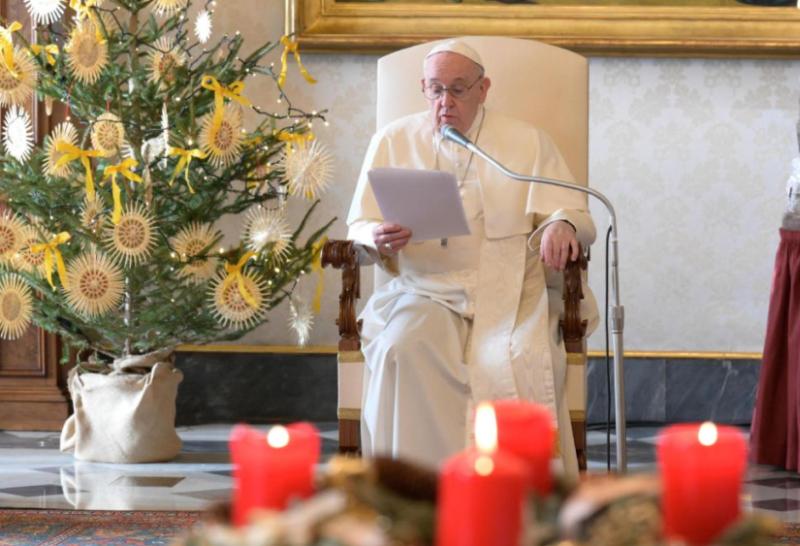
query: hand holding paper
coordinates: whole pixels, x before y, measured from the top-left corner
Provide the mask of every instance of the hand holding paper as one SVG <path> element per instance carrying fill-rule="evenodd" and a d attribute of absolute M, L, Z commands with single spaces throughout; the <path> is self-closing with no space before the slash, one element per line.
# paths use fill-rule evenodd
<path fill-rule="evenodd" d="M 380 209 L 385 221 L 409 228 L 412 233 L 411 241 L 420 241 L 466 235 L 470 233 L 456 181 L 454 175 L 441 171 L 394 168 L 378 168 L 368 171 L 368 177 Z"/>
<path fill-rule="evenodd" d="M 383 222 L 375 227 L 372 234 L 375 245 L 381 254 L 392 256 L 408 244 L 412 235 L 412 231 L 403 226 L 388 222 Z"/>

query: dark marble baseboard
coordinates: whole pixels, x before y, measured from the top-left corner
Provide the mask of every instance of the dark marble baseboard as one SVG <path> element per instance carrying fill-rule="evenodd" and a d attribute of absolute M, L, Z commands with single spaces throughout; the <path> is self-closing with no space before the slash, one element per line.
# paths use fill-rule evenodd
<path fill-rule="evenodd" d="M 249 422 L 254 423 L 286 422 L 299 420 L 322 421 L 335 421 L 337 396 L 336 356 L 329 354 L 224 353 L 179 352 L 175 363 L 185 376 L 178 392 L 176 425 L 183 426 L 211 423 Z"/>
<path fill-rule="evenodd" d="M 177 424 L 181 426 L 220 422 L 270 423 L 299 420 L 332 421 L 336 419 L 336 356 L 332 354 L 226 353 L 187 352 L 178 354 L 177 365 L 184 373 L 184 380 L 180 386 L 177 405 Z M 750 424 L 760 364 L 759 360 L 674 359 L 629 358 L 625 362 L 626 420 L 630 423 L 664 423 L 711 420 L 732 424 Z M 606 421 L 607 395 L 604 359 L 591 358 L 588 367 L 587 423 L 598 426 Z"/>
<path fill-rule="evenodd" d="M 624 381 L 626 404 L 626 421 L 634 423 L 667 423 L 712 420 L 719 423 L 747 425 L 751 420 L 760 367 L 760 360 L 693 359 L 679 358 L 627 358 L 624 362 Z M 587 421 L 590 425 L 604 423 L 608 416 L 606 362 L 604 358 L 590 358 L 587 379 L 588 384 Z M 612 423 L 614 418 L 614 402 L 611 398 Z M 613 364 L 612 360 L 611 386 L 613 396 Z"/>

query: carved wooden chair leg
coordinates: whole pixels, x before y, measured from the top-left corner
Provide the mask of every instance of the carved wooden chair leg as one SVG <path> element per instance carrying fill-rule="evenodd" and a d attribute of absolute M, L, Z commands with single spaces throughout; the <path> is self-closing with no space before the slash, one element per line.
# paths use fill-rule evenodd
<path fill-rule="evenodd" d="M 579 468 L 583 470 L 587 470 L 586 409 L 586 369 L 587 363 L 585 338 L 588 321 L 580 317 L 580 303 L 584 296 L 582 288 L 582 276 L 588 265 L 587 257 L 580 251 L 578 260 L 569 262 L 565 268 L 563 293 L 564 303 L 564 317 L 559 321 L 567 355 L 568 395 L 578 400 L 570 400 L 570 416 Z"/>
<path fill-rule="evenodd" d="M 352 241 L 338 240 L 330 240 L 325 243 L 322 253 L 322 267 L 329 266 L 342 270 L 342 289 L 339 301 L 339 316 L 336 322 L 339 330 L 339 339 L 337 355 L 339 403 L 337 405 L 339 428 L 339 451 L 343 453 L 360 454 L 360 384 L 359 375 L 364 362 L 360 350 L 360 324 L 356 317 L 356 303 L 360 295 L 360 270 L 357 258 L 357 252 Z"/>

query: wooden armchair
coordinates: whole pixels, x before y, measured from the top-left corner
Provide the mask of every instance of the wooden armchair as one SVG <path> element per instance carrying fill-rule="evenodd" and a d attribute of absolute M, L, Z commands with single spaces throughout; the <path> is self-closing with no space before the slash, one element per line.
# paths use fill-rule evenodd
<path fill-rule="evenodd" d="M 588 172 L 588 65 L 585 58 L 567 50 L 529 40 L 500 37 L 467 37 L 466 41 L 480 53 L 492 85 L 486 106 L 528 121 L 546 130 L 556 143 L 576 180 L 585 185 Z M 338 323 L 340 336 L 338 355 L 339 436 L 341 451 L 357 451 L 359 446 L 363 364 L 355 306 L 360 294 L 360 276 L 357 247 L 350 241 L 328 241 L 323 250 L 322 264 L 341 269 L 343 282 Z M 588 321 L 580 313 L 587 259 L 582 258 L 569 265 L 563 283 L 564 310 L 560 322 L 568 356 L 567 394 L 580 467 L 585 468 L 586 351 L 584 339 Z M 427 105 L 418 87 L 423 60 L 433 43 L 411 47 L 385 56 L 378 60 L 377 81 L 377 128 L 382 127 L 401 116 L 424 110 Z"/>
<path fill-rule="evenodd" d="M 339 425 L 339 448 L 341 452 L 360 452 L 360 432 L 361 398 L 364 360 L 361 352 L 360 331 L 361 322 L 356 318 L 356 303 L 360 296 L 360 267 L 358 261 L 358 252 L 353 241 L 341 240 L 328 240 L 323 248 L 322 265 L 340 269 L 342 273 L 342 288 L 339 299 L 339 315 L 337 321 L 339 336 L 337 359 L 338 399 L 337 409 Z M 564 314 L 559 323 L 566 348 L 568 369 L 567 391 L 571 420 L 580 470 L 586 469 L 586 350 L 585 337 L 588 320 L 581 318 L 580 305 L 583 298 L 583 278 L 588 262 L 587 257 L 581 252 L 578 260 L 569 262 L 564 272 Z"/>

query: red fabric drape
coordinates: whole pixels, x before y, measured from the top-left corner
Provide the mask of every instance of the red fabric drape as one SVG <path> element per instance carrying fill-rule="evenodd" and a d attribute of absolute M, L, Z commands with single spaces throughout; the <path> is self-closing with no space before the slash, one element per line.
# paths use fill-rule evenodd
<path fill-rule="evenodd" d="M 781 229 L 780 242 L 775 261 L 763 358 L 751 430 L 751 459 L 756 463 L 780 466 L 789 470 L 797 470 L 800 465 L 800 232 Z"/>

